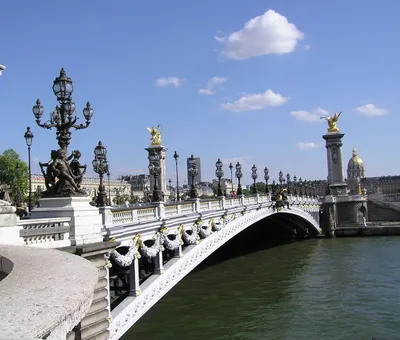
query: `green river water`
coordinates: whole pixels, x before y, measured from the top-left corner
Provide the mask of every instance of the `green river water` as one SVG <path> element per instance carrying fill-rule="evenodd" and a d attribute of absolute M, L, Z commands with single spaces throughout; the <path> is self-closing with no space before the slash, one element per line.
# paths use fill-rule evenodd
<path fill-rule="evenodd" d="M 134 325 L 125 336 L 123 340 L 201 340 L 232 340 L 350 339 L 400 339 L 400 237 L 365 237 L 367 238 L 314 239 L 271 247 L 250 247 L 244 239 L 224 248 L 199 269 L 187 276 Z M 232 247 L 238 248 L 241 244 L 253 250 L 246 252 L 232 254 Z"/>

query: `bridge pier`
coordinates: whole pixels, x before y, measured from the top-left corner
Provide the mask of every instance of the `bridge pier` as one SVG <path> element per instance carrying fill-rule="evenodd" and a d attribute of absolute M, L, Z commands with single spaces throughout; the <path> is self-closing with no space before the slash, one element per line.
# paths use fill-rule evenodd
<path fill-rule="evenodd" d="M 110 294 L 109 285 L 108 264 L 105 255 L 118 246 L 120 242 L 101 242 L 77 246 L 73 246 L 62 248 L 60 250 L 80 256 L 91 262 L 98 269 L 98 280 L 95 289 L 92 303 L 86 315 L 74 328 L 67 336 L 67 340 L 103 339 L 109 338 L 109 326 L 111 321 L 110 314 Z"/>
<path fill-rule="evenodd" d="M 344 180 L 342 157 L 342 139 L 345 134 L 338 132 L 329 132 L 323 136 L 326 141 L 328 173 L 328 181 L 330 194 L 326 196 L 323 205 L 323 210 L 322 227 L 327 237 L 334 237 L 336 228 L 352 226 L 365 226 L 368 219 L 367 208 L 367 198 L 362 196 L 349 196 L 347 184 Z"/>

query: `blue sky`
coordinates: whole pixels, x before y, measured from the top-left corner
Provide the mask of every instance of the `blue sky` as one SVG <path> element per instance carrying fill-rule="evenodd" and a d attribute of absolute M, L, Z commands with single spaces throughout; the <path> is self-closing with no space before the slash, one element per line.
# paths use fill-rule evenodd
<path fill-rule="evenodd" d="M 88 99 L 95 110 L 91 126 L 86 130 L 73 132 L 70 150 L 80 148 L 84 163 L 91 164 L 94 148 L 100 139 L 107 148 L 112 175 L 141 173 L 147 169 L 147 155 L 144 149 L 149 143 L 148 126 L 163 125 L 163 145 L 168 148 L 167 177 L 175 179 L 173 153 L 176 149 L 180 156 L 181 181 L 185 175 L 185 158 L 192 154 L 201 157 L 203 180 L 210 180 L 214 177 L 215 163 L 218 158 L 224 160 L 227 178 L 229 161 L 241 161 L 244 166 L 244 183 L 250 183 L 250 167 L 254 163 L 261 169 L 266 165 L 275 179 L 280 170 L 308 179 L 326 178 L 326 157 L 322 136 L 326 130 L 326 124 L 318 118 L 322 114 L 343 111 L 338 127 L 345 133 L 343 149 L 345 164 L 350 157 L 353 144 L 357 146 L 368 176 L 398 174 L 397 139 L 400 78 L 400 49 L 398 41 L 400 3 L 393 1 L 336 0 L 332 1 L 290 0 L 272 1 L 216 0 L 193 1 L 84 1 L 72 0 L 68 2 L 3 0 L 0 24 L 0 63 L 7 67 L 0 79 L 0 110 L 2 121 L 0 152 L 12 147 L 26 160 L 27 152 L 23 134 L 29 125 L 35 135 L 31 154 L 35 160 L 47 161 L 53 148 L 57 147 L 55 132 L 37 127 L 31 109 L 37 98 L 41 99 L 47 118 L 57 103 L 51 85 L 62 66 L 73 80 L 75 88 L 73 95 L 79 117 Z M 35 163 L 33 171 L 40 171 Z"/>

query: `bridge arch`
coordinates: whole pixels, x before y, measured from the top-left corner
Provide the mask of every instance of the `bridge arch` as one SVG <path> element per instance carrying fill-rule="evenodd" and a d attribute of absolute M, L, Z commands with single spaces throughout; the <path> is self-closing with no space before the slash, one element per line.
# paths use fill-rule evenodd
<path fill-rule="evenodd" d="M 308 233 L 303 236 L 312 235 L 316 235 L 321 233 L 317 220 L 313 216 L 318 216 L 318 210 L 308 212 L 294 207 L 290 209 L 285 208 L 278 212 L 268 208 L 261 208 L 247 213 L 231 220 L 220 230 L 201 240 L 199 244 L 191 247 L 186 250 L 183 256 L 165 264 L 164 269 L 164 273 L 144 283 L 141 295 L 134 297 L 128 297 L 112 311 L 113 321 L 110 328 L 110 339 L 118 339 L 143 315 L 174 286 L 204 260 L 231 239 L 256 223 L 264 219 L 269 219 L 280 224 L 286 223 L 290 226 L 303 230 L 308 229 Z"/>

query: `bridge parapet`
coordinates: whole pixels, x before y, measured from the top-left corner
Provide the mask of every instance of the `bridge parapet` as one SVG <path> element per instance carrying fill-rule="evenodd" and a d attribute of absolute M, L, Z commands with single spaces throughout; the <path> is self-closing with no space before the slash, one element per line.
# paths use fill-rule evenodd
<path fill-rule="evenodd" d="M 65 339 L 68 332 L 81 321 L 90 308 L 98 276 L 96 268 L 88 261 L 76 256 L 52 249 L 40 249 L 29 247 L 4 245 L 0 245 L 0 273 L 8 274 L 5 278 L 0 276 L 0 303 L 1 307 L 0 316 L 1 339 Z"/>
<path fill-rule="evenodd" d="M 228 198 L 223 197 L 219 199 L 203 200 L 198 199 L 176 203 L 167 203 L 159 202 L 149 205 L 113 209 L 112 207 L 107 207 L 102 210 L 104 223 L 103 234 L 109 238 L 114 238 L 125 245 L 129 243 L 131 238 L 136 234 L 140 232 L 144 239 L 153 237 L 159 228 L 166 225 L 172 226 L 175 231 L 181 224 L 187 226 L 194 223 L 198 218 L 205 218 L 209 220 L 217 217 L 219 218 L 225 214 L 238 213 L 246 209 L 256 209 L 262 206 L 271 208 L 274 204 L 270 196 L 255 195 L 250 197 Z M 304 211 L 304 215 L 309 213 L 317 222 L 320 201 L 316 198 L 297 196 L 288 196 L 288 203 Z"/>

